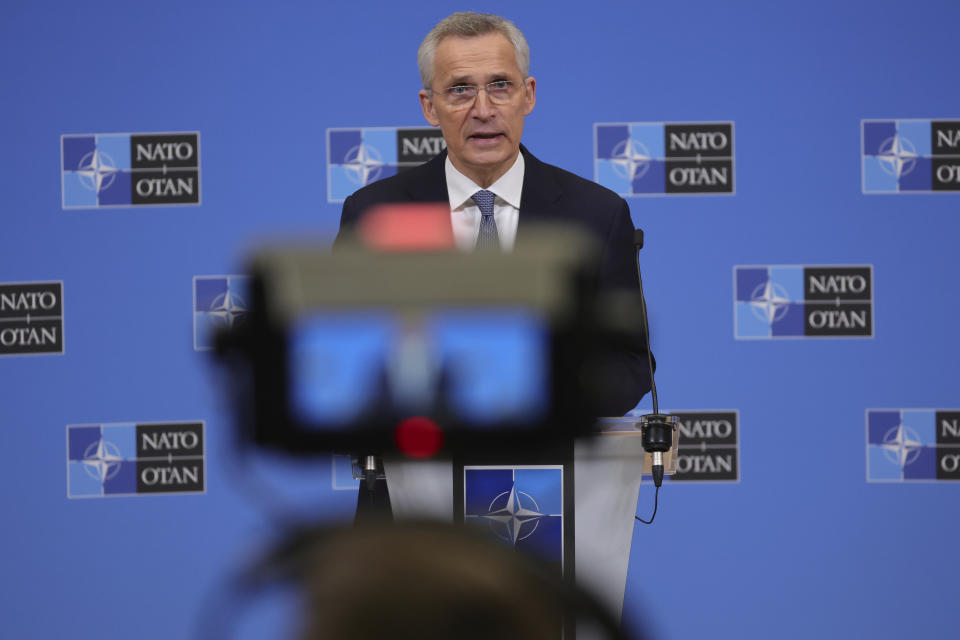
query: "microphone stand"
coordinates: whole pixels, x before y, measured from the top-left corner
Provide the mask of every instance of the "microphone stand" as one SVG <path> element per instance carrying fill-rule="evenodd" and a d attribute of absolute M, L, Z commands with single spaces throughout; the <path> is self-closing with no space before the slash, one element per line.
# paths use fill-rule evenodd
<path fill-rule="evenodd" d="M 643 317 L 645 345 L 646 349 L 651 387 L 651 395 L 653 407 L 653 413 L 640 416 L 640 427 L 642 435 L 642 446 L 646 452 L 652 454 L 652 461 L 651 470 L 655 487 L 659 490 L 664 476 L 663 454 L 671 449 L 673 442 L 673 434 L 678 422 L 677 417 L 659 413 L 658 396 L 654 376 L 654 372 L 650 347 L 650 336 L 648 315 L 643 290 L 639 261 L 639 252 L 644 246 L 644 233 L 642 229 L 634 229 L 634 239 L 637 273 L 641 302 L 641 312 Z"/>

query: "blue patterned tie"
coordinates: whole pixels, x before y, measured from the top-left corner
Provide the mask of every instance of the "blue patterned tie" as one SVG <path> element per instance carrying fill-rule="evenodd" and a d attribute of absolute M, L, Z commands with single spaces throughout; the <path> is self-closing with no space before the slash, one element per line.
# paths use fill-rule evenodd
<path fill-rule="evenodd" d="M 494 194 L 486 190 L 480 190 L 471 197 L 476 203 L 482 214 L 476 246 L 477 249 L 499 249 L 499 242 L 498 233 L 494 216 Z"/>

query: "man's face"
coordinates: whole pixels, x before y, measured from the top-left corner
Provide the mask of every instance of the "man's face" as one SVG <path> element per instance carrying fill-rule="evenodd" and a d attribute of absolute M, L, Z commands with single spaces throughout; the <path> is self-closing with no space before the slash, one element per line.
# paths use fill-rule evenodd
<path fill-rule="evenodd" d="M 437 46 L 434 59 L 433 95 L 425 90 L 420 90 L 420 99 L 425 118 L 431 125 L 440 127 L 447 146 L 449 157 L 456 168 L 483 187 L 489 186 L 512 166 L 518 152 L 525 118 L 533 109 L 535 102 L 535 80 L 531 77 L 525 80 L 518 66 L 514 49 L 508 40 L 501 33 L 491 33 L 473 37 L 446 37 Z M 460 84 L 474 85 L 482 88 L 473 102 L 463 106 L 454 107 L 438 92 Z M 508 104 L 493 104 L 483 89 L 487 84 L 499 80 L 510 80 L 516 89 Z"/>

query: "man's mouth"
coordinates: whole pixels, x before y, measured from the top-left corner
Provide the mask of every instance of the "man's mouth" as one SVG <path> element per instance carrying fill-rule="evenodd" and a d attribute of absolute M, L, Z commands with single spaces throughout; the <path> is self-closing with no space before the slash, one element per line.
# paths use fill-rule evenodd
<path fill-rule="evenodd" d="M 476 133 L 469 136 L 471 139 L 484 140 L 492 140 L 500 137 L 504 134 L 498 132 L 496 133 Z"/>

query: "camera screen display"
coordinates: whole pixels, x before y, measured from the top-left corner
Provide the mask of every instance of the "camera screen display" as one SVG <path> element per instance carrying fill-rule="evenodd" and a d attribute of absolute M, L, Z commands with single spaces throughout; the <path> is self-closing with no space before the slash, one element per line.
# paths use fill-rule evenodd
<path fill-rule="evenodd" d="M 293 324 L 288 342 L 289 401 L 294 418 L 311 429 L 332 431 L 348 429 L 373 413 L 401 418 L 412 415 L 448 416 L 463 426 L 478 428 L 530 423 L 543 419 L 551 405 L 551 368 L 548 323 L 526 308 L 437 308 L 413 313 L 375 309 L 343 309 L 314 312 Z"/>

